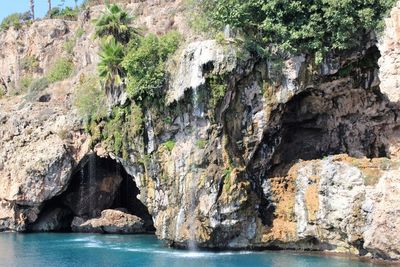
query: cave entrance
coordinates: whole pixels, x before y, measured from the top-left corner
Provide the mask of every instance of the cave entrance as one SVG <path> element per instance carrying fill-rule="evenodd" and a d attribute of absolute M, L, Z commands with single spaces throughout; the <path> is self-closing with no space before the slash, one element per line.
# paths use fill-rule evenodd
<path fill-rule="evenodd" d="M 69 186 L 63 194 L 46 202 L 36 223 L 32 226 L 31 230 L 36 231 L 70 231 L 72 222 L 76 218 L 80 218 L 83 220 L 89 220 L 95 218 L 99 218 L 103 210 L 110 209 L 117 210 L 127 214 L 134 215 L 140 218 L 144 221 L 144 226 L 147 232 L 154 232 L 154 228 L 152 218 L 147 208 L 137 197 L 140 191 L 133 179 L 125 170 L 119 162 L 110 158 L 102 158 L 92 154 L 84 157 L 73 172 Z"/>

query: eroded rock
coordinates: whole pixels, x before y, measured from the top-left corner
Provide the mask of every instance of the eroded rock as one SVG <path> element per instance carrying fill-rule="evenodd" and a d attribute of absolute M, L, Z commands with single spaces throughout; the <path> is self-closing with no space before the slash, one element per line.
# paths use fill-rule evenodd
<path fill-rule="evenodd" d="M 79 217 L 75 217 L 73 221 L 71 226 L 73 231 L 78 232 L 103 233 L 126 234 L 132 234 L 145 233 L 146 231 L 143 220 L 137 216 L 126 213 L 120 210 L 112 210 L 108 209 L 101 212 L 101 216 L 102 217 L 88 220 L 85 220 Z"/>

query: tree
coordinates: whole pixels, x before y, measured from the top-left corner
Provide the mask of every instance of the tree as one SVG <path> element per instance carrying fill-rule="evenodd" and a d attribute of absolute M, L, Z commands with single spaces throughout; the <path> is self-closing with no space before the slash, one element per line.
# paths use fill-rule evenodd
<path fill-rule="evenodd" d="M 100 60 L 98 67 L 98 71 L 99 75 L 103 81 L 105 86 L 106 90 L 109 89 L 113 90 L 117 86 L 122 85 L 123 70 L 122 66 L 122 62 L 124 58 L 124 50 L 123 45 L 119 43 L 112 37 L 102 40 L 101 50 L 99 54 Z"/>
<path fill-rule="evenodd" d="M 114 37 L 116 41 L 124 44 L 128 43 L 130 38 L 131 38 L 132 34 L 138 34 L 137 30 L 132 28 L 130 25 L 134 17 L 131 16 L 119 6 L 115 4 L 111 4 L 113 5 L 108 5 L 106 9 L 99 18 L 95 21 L 95 25 L 96 29 L 95 33 L 97 37 L 105 37 L 110 35 Z"/>
<path fill-rule="evenodd" d="M 34 0 L 30 0 L 30 10 L 33 21 L 35 19 L 34 6 Z"/>
<path fill-rule="evenodd" d="M 137 42 L 133 42 L 129 44 L 130 49 L 128 51 L 122 64 L 127 75 L 127 91 L 130 96 L 136 100 L 141 101 L 147 98 L 150 99 L 154 99 L 160 92 L 165 82 L 166 76 L 166 62 L 169 56 L 173 54 L 178 47 L 181 40 L 180 34 L 174 31 L 172 31 L 159 38 L 153 33 L 139 39 Z"/>
<path fill-rule="evenodd" d="M 263 47 L 270 47 L 281 52 L 313 54 L 319 60 L 328 52 L 334 50 L 345 50 L 359 45 L 363 38 L 381 26 L 383 18 L 394 4 L 396 0 L 271 0 L 267 1 L 261 0 L 204 0 L 200 2 L 207 17 L 213 22 L 214 26 L 221 28 L 226 25 L 234 26 L 248 37 L 255 36 Z"/>
<path fill-rule="evenodd" d="M 51 0 L 48 0 L 48 16 L 50 16 L 51 11 L 52 7 Z"/>

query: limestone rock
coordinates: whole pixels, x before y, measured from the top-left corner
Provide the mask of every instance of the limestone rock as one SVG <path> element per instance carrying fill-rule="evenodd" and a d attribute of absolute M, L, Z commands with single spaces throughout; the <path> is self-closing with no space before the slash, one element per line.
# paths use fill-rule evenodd
<path fill-rule="evenodd" d="M 184 51 L 181 58 L 177 72 L 174 76 L 173 85 L 168 92 L 167 99 L 167 103 L 171 103 L 179 100 L 183 97 L 186 90 L 191 88 L 195 90 L 205 83 L 206 75 L 207 72 L 217 74 L 223 74 L 232 71 L 236 66 L 236 51 L 231 47 L 225 48 L 217 43 L 215 40 L 209 40 L 205 41 L 200 41 L 189 44 L 187 48 Z"/>
<path fill-rule="evenodd" d="M 118 210 L 105 210 L 101 212 L 101 217 L 93 219 L 87 220 L 77 217 L 75 217 L 72 223 L 72 230 L 76 232 L 83 232 L 106 233 L 117 233 L 130 234 L 145 233 L 146 231 L 144 227 L 144 221 L 138 217 L 134 215 L 128 214 L 122 211 Z"/>
<path fill-rule="evenodd" d="M 382 55 L 379 61 L 380 71 L 379 69 L 379 74 L 381 82 L 380 86 L 382 93 L 384 93 L 389 100 L 396 103 L 400 101 L 400 73 L 399 69 L 400 61 L 399 62 L 400 54 L 400 25 L 399 21 L 400 15 L 400 6 L 398 3 L 391 11 L 390 15 L 385 21 L 385 29 L 384 33 L 380 39 L 379 46 Z"/>

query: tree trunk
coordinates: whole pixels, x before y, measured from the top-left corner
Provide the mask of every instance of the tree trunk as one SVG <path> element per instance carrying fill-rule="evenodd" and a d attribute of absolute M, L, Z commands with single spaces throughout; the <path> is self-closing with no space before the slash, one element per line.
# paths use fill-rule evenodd
<path fill-rule="evenodd" d="M 48 16 L 50 16 L 51 8 L 52 10 L 51 0 L 48 0 Z"/>
<path fill-rule="evenodd" d="M 34 0 L 30 0 L 30 8 L 32 19 L 33 21 L 35 19 L 34 6 Z"/>

